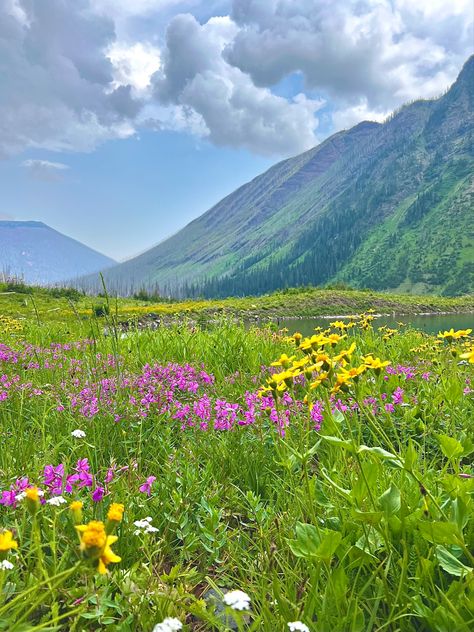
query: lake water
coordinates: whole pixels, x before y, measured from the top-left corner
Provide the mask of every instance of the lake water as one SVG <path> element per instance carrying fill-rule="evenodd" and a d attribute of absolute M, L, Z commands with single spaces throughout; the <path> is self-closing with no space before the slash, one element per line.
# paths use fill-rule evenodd
<path fill-rule="evenodd" d="M 397 322 L 406 323 L 412 327 L 428 333 L 435 333 L 453 328 L 454 330 L 472 328 L 474 331 L 474 314 L 446 314 L 448 315 L 406 316 L 388 317 L 384 316 L 376 319 L 373 323 L 375 327 L 386 325 L 390 327 L 397 328 Z M 298 331 L 305 335 L 309 335 L 314 333 L 314 328 L 320 326 L 324 328 L 328 327 L 329 323 L 334 320 L 340 320 L 333 318 L 328 319 L 320 318 L 284 319 L 278 319 L 278 326 L 281 328 L 287 327 L 290 333 Z M 347 322 L 347 319 L 341 318 L 342 320 Z"/>

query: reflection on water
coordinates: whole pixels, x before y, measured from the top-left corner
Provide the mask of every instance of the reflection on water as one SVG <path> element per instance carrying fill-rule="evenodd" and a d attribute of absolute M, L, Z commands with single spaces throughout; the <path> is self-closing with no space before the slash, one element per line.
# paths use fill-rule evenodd
<path fill-rule="evenodd" d="M 474 329 L 474 314 L 451 314 L 447 315 L 411 316 L 383 317 L 377 318 L 374 322 L 375 327 L 386 325 L 390 327 L 397 327 L 397 322 L 402 322 L 409 325 L 414 328 L 430 333 L 435 333 L 453 328 L 456 330 L 470 328 Z M 320 318 L 284 319 L 278 319 L 278 326 L 281 328 L 287 327 L 290 332 L 299 331 L 304 335 L 308 335 L 313 333 L 315 327 L 319 326 L 326 328 L 333 319 L 325 319 Z M 348 319 L 341 318 L 343 321 Z"/>

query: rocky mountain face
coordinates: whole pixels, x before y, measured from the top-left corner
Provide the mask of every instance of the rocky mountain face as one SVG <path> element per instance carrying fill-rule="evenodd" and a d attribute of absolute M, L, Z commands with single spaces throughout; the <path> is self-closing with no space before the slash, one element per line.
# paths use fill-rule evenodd
<path fill-rule="evenodd" d="M 78 276 L 94 273 L 115 264 L 115 261 L 84 245 L 60 233 L 41 222 L 27 221 L 0 221 L 0 275 L 4 277 L 22 279 L 25 283 L 37 285 L 53 285 Z"/>
<path fill-rule="evenodd" d="M 438 99 L 416 101 L 401 108 L 384 123 L 364 122 L 349 130 L 340 132 L 305 153 L 281 162 L 234 192 L 173 236 L 140 256 L 108 270 L 105 275 L 109 288 L 124 292 L 139 288 L 159 288 L 163 293 L 212 296 L 256 294 L 287 286 L 316 285 L 339 282 L 357 287 L 451 294 L 471 293 L 474 288 L 473 194 L 474 190 L 474 57 L 470 57 L 450 90 Z M 83 282 L 91 288 L 95 280 L 89 279 Z"/>

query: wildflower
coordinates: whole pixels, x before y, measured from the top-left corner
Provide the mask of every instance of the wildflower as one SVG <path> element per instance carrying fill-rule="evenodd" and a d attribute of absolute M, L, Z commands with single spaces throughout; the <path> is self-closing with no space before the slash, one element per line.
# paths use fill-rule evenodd
<path fill-rule="evenodd" d="M 80 501 L 74 501 L 70 503 L 69 508 L 73 516 L 73 519 L 76 524 L 80 524 L 82 521 L 82 513 L 83 503 Z"/>
<path fill-rule="evenodd" d="M 182 623 L 176 618 L 166 617 L 162 622 L 158 624 L 153 628 L 153 632 L 177 632 L 183 628 Z"/>
<path fill-rule="evenodd" d="M 468 360 L 469 363 L 474 364 L 474 346 L 467 351 L 467 352 L 460 355 L 460 358 L 463 359 Z"/>
<path fill-rule="evenodd" d="M 286 369 L 290 367 L 291 363 L 295 360 L 296 356 L 294 356 L 288 357 L 287 354 L 282 354 L 279 359 L 279 360 L 272 363 L 271 362 L 271 366 L 278 367 L 282 367 Z"/>
<path fill-rule="evenodd" d="M 100 574 L 107 574 L 107 566 L 111 563 L 118 563 L 122 559 L 111 550 L 111 545 L 118 540 L 118 536 L 107 535 L 104 523 L 100 521 L 91 521 L 86 525 L 78 525 L 76 528 L 80 535 L 81 542 L 80 549 L 86 558 L 97 561 L 97 569 Z"/>
<path fill-rule="evenodd" d="M 98 502 L 102 501 L 104 494 L 105 491 L 103 487 L 98 486 L 94 491 L 92 494 L 92 499 L 94 502 Z"/>
<path fill-rule="evenodd" d="M 11 570 L 15 567 L 14 566 L 11 562 L 7 560 L 4 560 L 0 562 L 0 570 L 2 571 Z"/>
<path fill-rule="evenodd" d="M 438 334 L 438 338 L 445 339 L 448 343 L 458 339 L 464 338 L 468 338 L 473 329 L 460 330 L 456 331 L 452 328 L 448 331 L 440 332 Z"/>
<path fill-rule="evenodd" d="M 231 607 L 232 609 L 241 611 L 244 610 L 248 610 L 250 607 L 250 603 L 251 599 L 246 593 L 240 590 L 235 590 L 226 593 L 223 599 L 225 604 Z"/>
<path fill-rule="evenodd" d="M 381 361 L 380 358 L 375 358 L 370 354 L 363 358 L 364 365 L 369 369 L 373 370 L 378 374 L 382 368 L 386 367 L 386 366 L 390 365 L 390 361 Z"/>
<path fill-rule="evenodd" d="M 46 501 L 46 503 L 53 506 L 58 507 L 63 504 L 67 503 L 66 499 L 64 497 L 60 496 L 54 496 Z"/>
<path fill-rule="evenodd" d="M 82 430 L 80 429 L 76 429 L 70 433 L 72 437 L 80 439 L 80 438 L 84 438 L 86 437 L 86 433 Z"/>
<path fill-rule="evenodd" d="M 289 622 L 287 625 L 290 631 L 291 632 L 310 632 L 309 628 L 303 623 L 299 621 L 294 621 L 296 622 Z"/>
<path fill-rule="evenodd" d="M 398 386 L 392 395 L 392 400 L 394 404 L 402 404 L 403 400 L 404 390 L 399 387 Z"/>
<path fill-rule="evenodd" d="M 138 520 L 133 523 L 137 528 L 134 533 L 136 535 L 140 535 L 142 532 L 146 534 L 158 532 L 158 529 L 151 524 L 152 518 L 149 516 L 141 520 Z"/>
<path fill-rule="evenodd" d="M 12 549 L 18 549 L 18 544 L 13 538 L 13 533 L 9 530 L 0 533 L 0 558 L 5 557 L 8 552 Z"/>
<path fill-rule="evenodd" d="M 24 492 L 26 500 L 28 510 L 33 514 L 36 512 L 39 507 L 40 503 L 40 496 L 44 496 L 44 493 L 36 487 L 28 487 Z"/>
<path fill-rule="evenodd" d="M 112 522 L 121 522 L 123 516 L 124 510 L 124 505 L 119 503 L 112 503 L 107 514 L 108 520 Z"/>
<path fill-rule="evenodd" d="M 149 497 L 151 494 L 151 488 L 153 484 L 156 480 L 156 476 L 149 476 L 143 484 L 139 487 L 139 491 L 148 495 Z"/>

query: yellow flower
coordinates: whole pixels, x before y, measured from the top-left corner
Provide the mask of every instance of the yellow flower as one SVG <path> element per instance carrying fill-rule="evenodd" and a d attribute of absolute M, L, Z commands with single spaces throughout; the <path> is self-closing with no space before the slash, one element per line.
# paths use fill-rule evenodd
<path fill-rule="evenodd" d="M 82 513 L 83 503 L 80 501 L 72 501 L 69 506 L 70 511 L 71 511 L 74 522 L 76 525 L 80 525 L 82 521 Z"/>
<path fill-rule="evenodd" d="M 112 522 L 121 522 L 123 516 L 124 510 L 124 505 L 119 503 L 112 503 L 109 509 L 107 516 L 108 520 Z"/>
<path fill-rule="evenodd" d="M 462 353 L 460 356 L 461 359 L 466 359 L 470 362 L 468 363 L 474 364 L 474 345 L 473 347 L 465 353 Z"/>
<path fill-rule="evenodd" d="M 91 521 L 86 525 L 80 525 L 76 527 L 80 535 L 81 542 L 80 549 L 86 558 L 97 561 L 97 569 L 100 574 L 107 574 L 107 566 L 111 563 L 118 563 L 122 559 L 111 550 L 111 545 L 117 541 L 119 537 L 112 535 L 107 535 L 104 523 L 100 521 Z"/>
<path fill-rule="evenodd" d="M 30 487 L 25 490 L 26 502 L 28 510 L 33 514 L 37 511 L 40 505 L 39 497 L 40 499 L 40 493 L 37 487 Z"/>
<path fill-rule="evenodd" d="M 86 525 L 80 525 L 76 526 L 77 531 L 79 532 L 81 541 L 80 546 L 80 550 L 85 553 L 86 556 L 91 557 L 97 557 L 105 545 L 107 537 L 106 535 L 104 523 L 100 521 L 91 521 Z"/>
<path fill-rule="evenodd" d="M 468 338 L 473 329 L 459 330 L 455 331 L 452 327 L 449 331 L 439 332 L 438 334 L 438 338 L 447 340 L 447 342 L 451 342 L 458 339 L 463 338 Z"/>
<path fill-rule="evenodd" d="M 348 336 L 346 334 L 342 335 L 336 334 L 332 333 L 334 334 L 329 334 L 327 337 L 327 342 L 328 342 L 333 346 L 334 346 L 339 342 Z"/>
<path fill-rule="evenodd" d="M 324 372 L 319 374 L 316 378 L 310 385 L 310 389 L 314 389 L 318 387 L 328 378 L 328 372 Z"/>
<path fill-rule="evenodd" d="M 348 328 L 348 325 L 342 321 L 335 321 L 330 323 L 331 327 L 342 330 L 344 330 Z"/>
<path fill-rule="evenodd" d="M 343 350 L 337 355 L 333 357 L 333 361 L 336 362 L 346 361 L 346 358 L 350 358 L 354 352 L 356 348 L 356 344 L 352 343 L 349 349 L 345 350 Z"/>
<path fill-rule="evenodd" d="M 386 361 L 382 362 L 379 358 L 375 358 L 370 354 L 363 358 L 364 365 L 368 368 L 374 370 L 379 371 L 384 367 L 390 365 L 390 361 Z"/>
<path fill-rule="evenodd" d="M 18 544 L 13 538 L 13 533 L 9 530 L 0 533 L 0 554 L 6 553 L 12 549 L 18 549 Z"/>
<path fill-rule="evenodd" d="M 97 569 L 100 574 L 107 574 L 107 566 L 111 563 L 117 563 L 121 561 L 121 557 L 120 557 L 113 552 L 110 547 L 118 540 L 118 536 L 108 535 L 106 541 L 106 543 L 100 556 L 98 560 L 98 564 Z"/>
<path fill-rule="evenodd" d="M 295 360 L 296 356 L 294 356 L 288 357 L 287 354 L 282 354 L 279 359 L 279 360 L 272 363 L 271 362 L 271 366 L 277 367 L 280 366 L 286 369 L 290 367 L 291 363 Z"/>
<path fill-rule="evenodd" d="M 34 502 L 39 502 L 39 492 L 38 488 L 34 487 L 28 487 L 30 488 L 26 488 L 25 493 L 27 499 Z"/>

